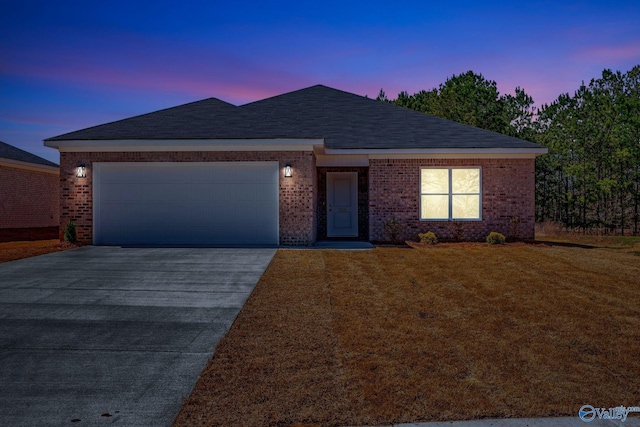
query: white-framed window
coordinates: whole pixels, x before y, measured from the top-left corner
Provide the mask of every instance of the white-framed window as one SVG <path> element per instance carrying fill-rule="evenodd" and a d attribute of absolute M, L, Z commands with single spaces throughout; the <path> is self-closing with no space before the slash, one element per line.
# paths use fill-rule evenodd
<path fill-rule="evenodd" d="M 481 220 L 481 171 L 480 167 L 458 168 L 421 168 L 420 183 L 420 220 Z"/>

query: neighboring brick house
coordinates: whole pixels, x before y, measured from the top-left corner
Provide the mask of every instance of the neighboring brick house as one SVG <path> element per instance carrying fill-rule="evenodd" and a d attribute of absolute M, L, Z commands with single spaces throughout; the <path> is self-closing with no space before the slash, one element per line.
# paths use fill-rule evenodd
<path fill-rule="evenodd" d="M 20 230 L 25 230 L 25 234 L 34 234 L 34 229 L 57 228 L 60 218 L 59 211 L 60 195 L 59 167 L 54 163 L 10 145 L 0 141 L 0 241 L 5 234 L 21 238 Z"/>
<path fill-rule="evenodd" d="M 530 142 L 475 128 L 320 85 L 236 107 L 212 98 L 46 139 L 45 145 L 61 150 L 61 226 L 71 219 L 76 223 L 79 239 L 88 244 L 253 244 L 308 245 L 327 239 L 389 240 L 384 224 L 394 218 L 400 226 L 399 239 L 417 239 L 418 233 L 432 230 L 442 239 L 482 240 L 491 230 L 514 235 L 526 239 L 534 237 L 534 157 L 546 153 L 546 148 Z"/>

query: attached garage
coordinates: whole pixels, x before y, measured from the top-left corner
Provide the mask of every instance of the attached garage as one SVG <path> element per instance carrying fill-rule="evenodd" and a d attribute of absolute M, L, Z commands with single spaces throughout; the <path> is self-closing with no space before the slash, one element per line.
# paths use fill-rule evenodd
<path fill-rule="evenodd" d="M 78 241 L 83 244 L 122 244 L 313 245 L 319 238 L 389 240 L 384 224 L 395 217 L 400 225 L 398 239 L 416 239 L 417 233 L 435 230 L 440 238 L 454 239 L 453 230 L 463 230 L 465 239 L 482 240 L 491 230 L 509 234 L 509 219 L 519 218 L 518 238 L 534 238 L 535 204 L 535 158 L 547 152 L 546 147 L 319 85 L 237 106 L 211 98 L 64 134 L 45 140 L 45 145 L 60 150 L 60 221 L 61 231 L 70 219 L 76 226 Z M 454 190 L 452 171 L 445 189 L 436 177 L 420 172 L 429 169 L 481 171 L 480 187 L 470 192 Z M 424 215 L 422 204 L 443 199 L 475 202 L 475 214 Z M 426 186 L 438 186 L 434 191 L 422 191 Z"/>
<path fill-rule="evenodd" d="M 234 245 L 260 244 L 279 245 L 279 167 L 276 161 L 252 162 L 129 162 L 123 163 L 99 162 L 93 163 L 93 191 L 94 199 L 93 212 L 94 244 L 120 245 L 127 244 L 195 244 Z"/>

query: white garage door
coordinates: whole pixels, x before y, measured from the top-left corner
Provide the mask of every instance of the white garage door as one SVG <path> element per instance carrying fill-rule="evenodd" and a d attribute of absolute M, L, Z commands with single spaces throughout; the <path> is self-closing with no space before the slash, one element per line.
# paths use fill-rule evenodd
<path fill-rule="evenodd" d="M 166 163 L 93 163 L 94 217 L 94 244 L 278 244 L 278 190 L 279 168 L 277 162 L 230 162 Z"/>

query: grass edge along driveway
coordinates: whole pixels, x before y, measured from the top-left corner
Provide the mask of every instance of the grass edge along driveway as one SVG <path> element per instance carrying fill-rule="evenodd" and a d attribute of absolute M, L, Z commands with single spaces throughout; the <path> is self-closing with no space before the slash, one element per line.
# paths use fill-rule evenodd
<path fill-rule="evenodd" d="M 517 244 L 496 247 L 480 244 L 462 244 L 420 249 L 379 248 L 369 251 L 335 251 L 279 250 L 228 334 L 221 340 L 190 397 L 186 399 L 174 425 L 376 425 L 402 422 L 514 417 L 575 416 L 583 404 L 602 407 L 638 405 L 640 395 L 640 258 L 629 250 Z"/>

